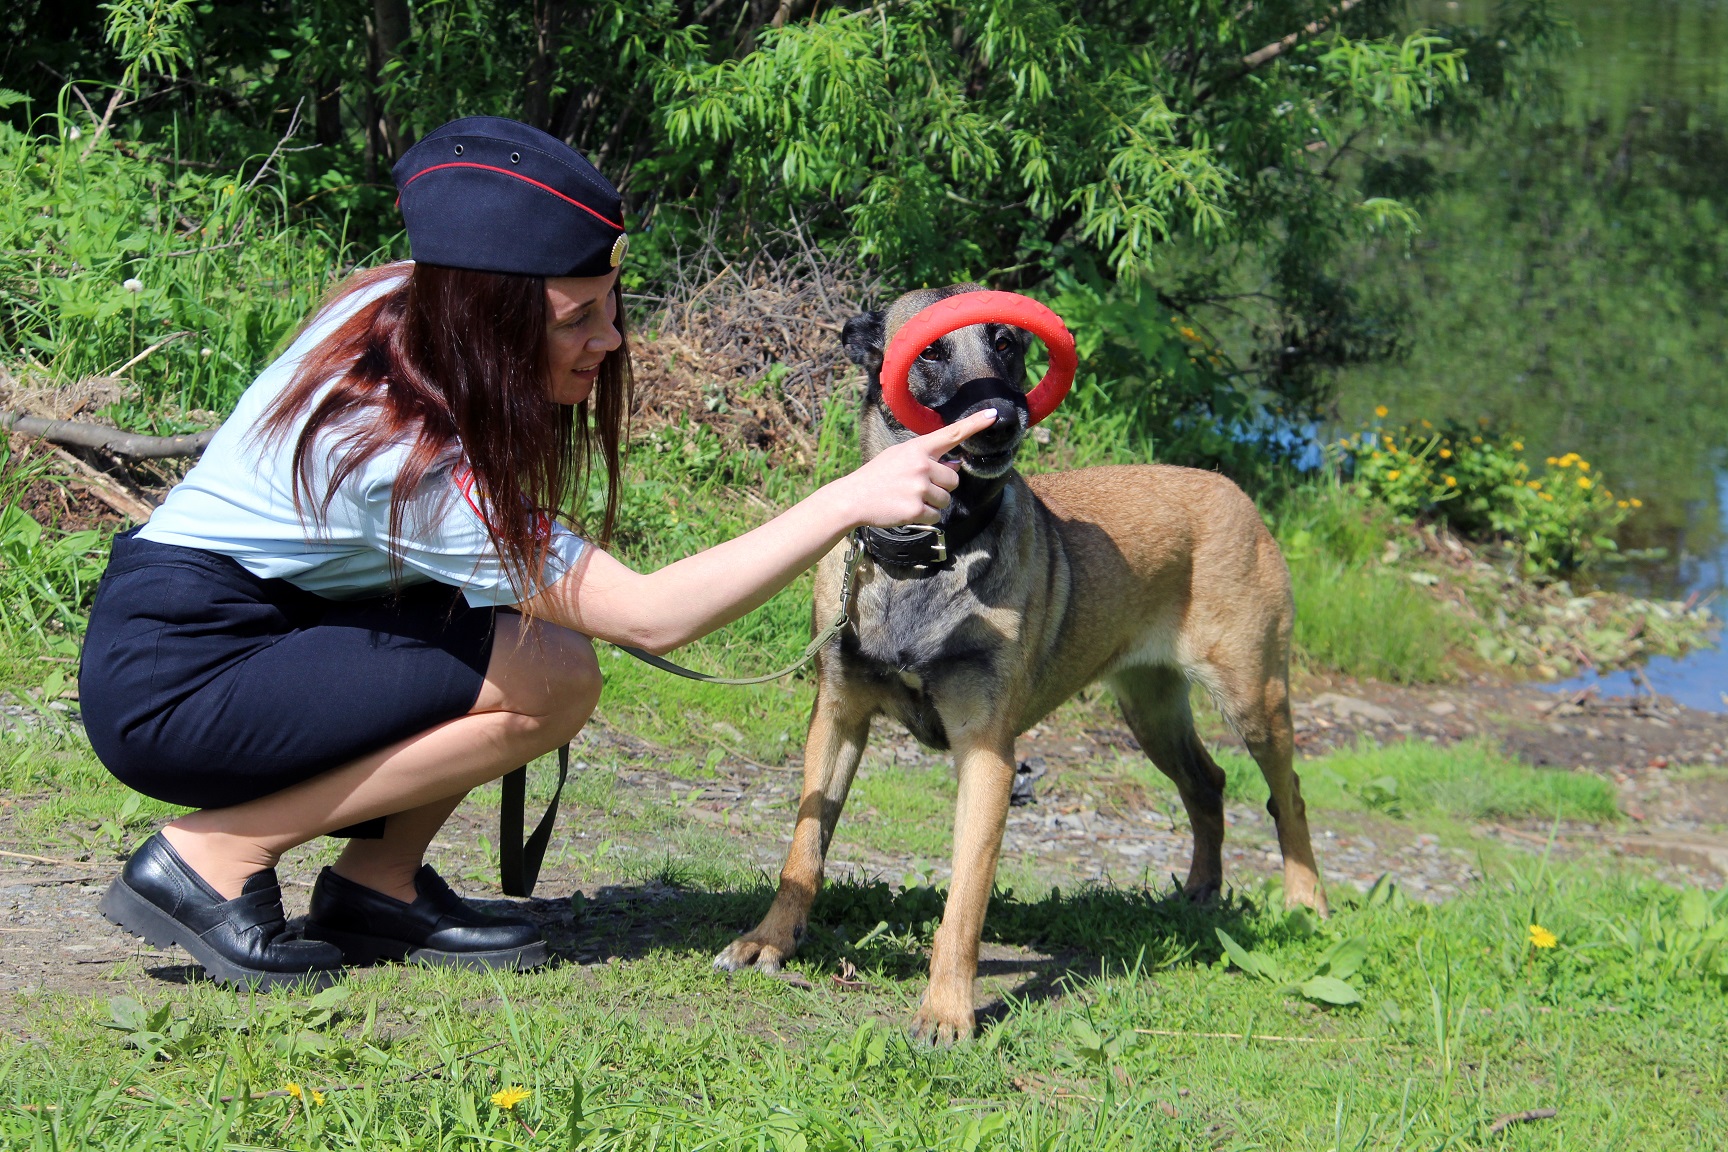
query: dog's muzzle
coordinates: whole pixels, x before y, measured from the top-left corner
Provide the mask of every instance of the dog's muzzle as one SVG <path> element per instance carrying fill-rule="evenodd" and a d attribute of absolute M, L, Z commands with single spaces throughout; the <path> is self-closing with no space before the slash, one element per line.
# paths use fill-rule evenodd
<path fill-rule="evenodd" d="M 990 376 L 965 381 L 946 401 L 933 408 L 949 426 L 979 411 L 992 410 L 997 414 L 995 423 L 971 437 L 966 443 L 976 445 L 980 451 L 987 454 L 999 451 L 1010 445 L 1028 425 L 1029 409 L 1025 394 L 1000 377 Z"/>

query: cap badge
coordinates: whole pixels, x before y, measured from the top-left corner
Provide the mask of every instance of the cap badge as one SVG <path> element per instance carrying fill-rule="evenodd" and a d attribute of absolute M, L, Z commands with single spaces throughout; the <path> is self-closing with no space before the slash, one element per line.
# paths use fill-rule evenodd
<path fill-rule="evenodd" d="M 620 234 L 612 246 L 610 254 L 610 266 L 616 268 L 620 266 L 628 252 L 629 244 L 628 234 Z"/>

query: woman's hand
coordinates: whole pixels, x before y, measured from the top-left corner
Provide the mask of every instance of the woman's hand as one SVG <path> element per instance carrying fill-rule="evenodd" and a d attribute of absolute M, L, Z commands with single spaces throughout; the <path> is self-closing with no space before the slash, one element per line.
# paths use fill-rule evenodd
<path fill-rule="evenodd" d="M 831 487 L 839 490 L 852 513 L 853 526 L 896 527 L 904 524 L 936 524 L 959 482 L 957 471 L 941 459 L 996 420 L 994 411 L 981 411 L 935 432 L 892 446 Z"/>

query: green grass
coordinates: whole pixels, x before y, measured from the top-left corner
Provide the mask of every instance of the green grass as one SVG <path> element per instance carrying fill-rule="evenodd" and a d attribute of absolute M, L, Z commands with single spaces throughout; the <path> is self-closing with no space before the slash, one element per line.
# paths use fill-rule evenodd
<path fill-rule="evenodd" d="M 395 968 L 357 976 L 321 1004 L 288 994 L 244 996 L 202 985 L 145 987 L 140 1008 L 107 998 L 16 1000 L 0 1090 L 0 1140 L 5 1146 L 65 1149 L 392 1148 L 1080 1149 L 1589 1148 L 1689 1149 L 1716 1146 L 1726 1137 L 1728 1006 L 1717 977 L 1667 960 L 1658 946 L 1625 943 L 1625 928 L 1654 921 L 1676 930 L 1688 913 L 1676 894 L 1610 875 L 1545 871 L 1534 865 L 1437 909 L 1392 898 L 1343 909 L 1321 930 L 1247 899 L 1204 910 L 1135 890 L 997 897 L 986 935 L 1020 948 L 1082 950 L 1000 1011 L 975 1043 L 933 1054 L 908 1045 L 899 1027 L 915 1006 L 937 891 L 841 883 L 824 892 L 798 970 L 812 989 L 754 975 L 723 978 L 706 959 L 768 896 L 760 884 L 688 890 L 626 908 L 638 936 L 619 963 L 500 978 Z M 1216 928 L 1291 971 L 1307 968 L 1334 941 L 1352 937 L 1366 945 L 1359 1007 L 1319 1008 L 1221 964 Z M 1559 1116 L 1487 1137 L 1495 1116 L 1545 1106 Z M 532 1092 L 510 1117 L 488 1099 L 507 1084 Z M 847 991 L 827 978 L 842 959 L 855 964 L 864 987 Z M 1559 947 L 1539 954 L 1527 944 L 1532 921 L 1558 933 Z M 311 1107 L 272 1092 L 292 1083 L 325 1096 Z"/>

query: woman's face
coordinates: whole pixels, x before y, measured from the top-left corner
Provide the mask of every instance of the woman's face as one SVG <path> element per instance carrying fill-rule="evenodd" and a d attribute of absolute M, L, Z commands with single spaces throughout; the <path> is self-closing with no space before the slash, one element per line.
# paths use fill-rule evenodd
<path fill-rule="evenodd" d="M 555 403 L 569 405 L 585 401 L 591 394 L 603 359 L 622 344 L 622 337 L 615 325 L 617 313 L 616 281 L 619 273 L 615 270 L 603 276 L 547 278 L 548 318 L 547 350 L 550 397 Z"/>

